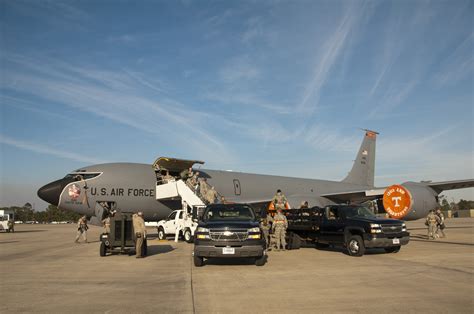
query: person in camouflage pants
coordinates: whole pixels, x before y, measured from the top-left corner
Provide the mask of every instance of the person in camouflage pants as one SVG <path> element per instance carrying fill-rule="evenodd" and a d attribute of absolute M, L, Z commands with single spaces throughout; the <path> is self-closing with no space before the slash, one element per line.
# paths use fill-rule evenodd
<path fill-rule="evenodd" d="M 428 226 L 428 239 L 435 239 L 435 230 L 437 225 L 440 221 L 440 219 L 434 212 L 434 210 L 430 210 L 430 211 L 427 217 L 426 218 L 425 225 Z"/>
<path fill-rule="evenodd" d="M 286 239 L 285 241 L 286 234 L 286 230 L 288 226 L 288 223 L 286 217 L 282 214 L 282 209 L 278 209 L 276 214 L 273 219 L 272 230 L 275 236 L 276 240 L 276 251 L 279 251 L 281 246 L 283 251 L 286 249 Z"/>

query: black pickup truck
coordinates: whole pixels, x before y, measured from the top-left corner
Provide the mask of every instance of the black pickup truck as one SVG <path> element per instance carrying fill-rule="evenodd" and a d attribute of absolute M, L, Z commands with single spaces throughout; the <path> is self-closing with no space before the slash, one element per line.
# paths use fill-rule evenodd
<path fill-rule="evenodd" d="M 204 258 L 208 259 L 217 257 L 222 258 L 238 258 L 243 257 L 250 258 L 254 258 L 256 266 L 264 266 L 266 259 L 266 245 L 259 224 L 259 220 L 252 207 L 245 204 L 214 204 L 206 207 L 195 233 L 193 257 L 195 266 L 199 267 L 203 265 Z"/>
<path fill-rule="evenodd" d="M 406 230 L 406 226 L 403 221 L 392 219 L 379 218 L 372 214 L 366 207 L 355 205 L 332 205 L 324 208 L 315 207 L 308 209 L 295 209 L 291 210 L 287 213 L 288 225 L 287 233 L 289 250 L 299 248 L 300 240 L 309 240 L 320 246 L 334 245 L 346 248 L 349 255 L 354 256 L 362 256 L 367 248 L 384 248 L 387 253 L 395 253 L 399 251 L 402 245 L 406 245 L 409 241 L 409 234 Z"/>

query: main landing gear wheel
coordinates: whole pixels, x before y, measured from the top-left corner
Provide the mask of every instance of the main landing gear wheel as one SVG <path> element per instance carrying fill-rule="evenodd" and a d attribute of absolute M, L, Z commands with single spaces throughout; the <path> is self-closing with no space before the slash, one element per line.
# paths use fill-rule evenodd
<path fill-rule="evenodd" d="M 164 240 L 166 239 L 166 235 L 163 228 L 161 227 L 159 227 L 158 230 L 158 239 L 160 240 Z"/>
<path fill-rule="evenodd" d="M 353 235 L 348 239 L 347 246 L 348 255 L 360 257 L 361 256 L 365 253 L 365 248 L 364 243 L 360 235 Z"/>

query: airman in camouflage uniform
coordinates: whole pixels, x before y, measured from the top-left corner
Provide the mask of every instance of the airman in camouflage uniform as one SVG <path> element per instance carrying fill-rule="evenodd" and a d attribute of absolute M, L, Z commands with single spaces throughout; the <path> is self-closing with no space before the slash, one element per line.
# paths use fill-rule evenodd
<path fill-rule="evenodd" d="M 272 202 L 274 205 L 274 207 L 276 210 L 281 209 L 281 210 L 285 209 L 285 206 L 287 202 L 287 199 L 280 189 L 278 189 L 276 194 L 275 195 L 272 200 Z"/>
<path fill-rule="evenodd" d="M 197 188 L 199 181 L 198 183 L 198 178 L 199 172 L 195 172 L 186 182 L 190 188 L 191 188 L 195 193 Z"/>
<path fill-rule="evenodd" d="M 273 218 L 273 220 L 272 229 L 276 238 L 276 251 L 280 251 L 280 246 L 284 251 L 286 248 L 286 242 L 285 238 L 286 234 L 286 230 L 288 226 L 288 223 L 286 218 L 287 217 L 282 214 L 282 209 L 278 209 L 276 214 Z"/>
<path fill-rule="evenodd" d="M 190 169 L 186 169 L 180 172 L 180 177 L 184 182 L 193 176 L 193 172 L 191 167 L 188 168 Z"/>
<path fill-rule="evenodd" d="M 8 230 L 7 228 L 8 233 L 9 232 L 12 232 L 13 234 L 14 230 L 14 221 L 11 219 L 9 219 L 7 223 Z"/>
<path fill-rule="evenodd" d="M 106 217 L 106 218 L 102 220 L 102 222 L 104 229 L 104 233 L 105 233 L 109 234 L 110 232 L 110 216 Z"/>
<path fill-rule="evenodd" d="M 87 231 L 88 229 L 87 220 L 86 216 L 82 216 L 78 221 L 77 226 L 77 231 L 76 236 L 75 243 L 78 243 L 79 241 L 80 236 L 82 235 L 85 243 L 87 243 Z"/>
<path fill-rule="evenodd" d="M 429 226 L 428 227 L 428 239 L 435 239 L 435 230 L 436 226 L 439 222 L 440 221 L 439 217 L 435 214 L 433 210 L 430 210 L 430 211 L 427 217 L 426 218 L 425 225 Z"/>
<path fill-rule="evenodd" d="M 113 217 L 114 216 L 116 211 L 114 210 L 112 210 L 106 218 L 102 220 L 102 222 L 104 229 L 104 233 L 110 234 L 111 217 Z"/>
<path fill-rule="evenodd" d="M 209 190 L 209 186 L 206 178 L 199 178 L 199 194 L 200 194 L 202 198 L 206 199 L 207 191 Z"/>
<path fill-rule="evenodd" d="M 214 187 L 212 186 L 211 188 L 207 190 L 206 195 L 206 197 L 205 197 L 208 204 L 214 204 L 216 199 L 218 195 Z"/>
<path fill-rule="evenodd" d="M 438 216 L 439 220 L 439 221 L 437 224 L 436 233 L 436 237 L 440 237 L 439 234 L 440 233 L 441 233 L 443 238 L 447 237 L 446 236 L 444 232 L 445 226 L 444 222 L 445 218 L 445 217 L 440 208 L 439 207 L 436 211 L 436 215 Z"/>
<path fill-rule="evenodd" d="M 260 226 L 261 229 L 266 242 L 266 248 L 268 249 L 270 245 L 270 223 L 267 218 L 267 217 L 261 219 Z"/>
<path fill-rule="evenodd" d="M 146 237 L 146 230 L 142 212 L 138 212 L 137 214 L 133 214 L 132 218 L 136 241 L 136 258 L 143 258 L 142 252 L 142 248 L 144 241 Z"/>

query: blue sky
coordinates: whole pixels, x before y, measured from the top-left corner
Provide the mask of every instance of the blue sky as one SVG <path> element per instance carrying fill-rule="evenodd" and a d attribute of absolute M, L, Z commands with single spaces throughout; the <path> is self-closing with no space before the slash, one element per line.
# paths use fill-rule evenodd
<path fill-rule="evenodd" d="M 100 1 L 0 1 L 0 179 L 0 206 L 22 205 L 29 200 L 42 210 L 47 205 L 36 197 L 37 188 L 84 165 L 118 161 L 152 163 L 158 155 L 205 160 L 207 168 L 336 180 L 342 179 L 349 170 L 363 135 L 359 127 L 380 131 L 377 147 L 376 185 L 381 186 L 413 180 L 448 180 L 474 177 L 473 145 L 474 57 L 474 13 L 472 1 Z M 474 199 L 473 188 L 446 194 L 450 197 Z"/>

